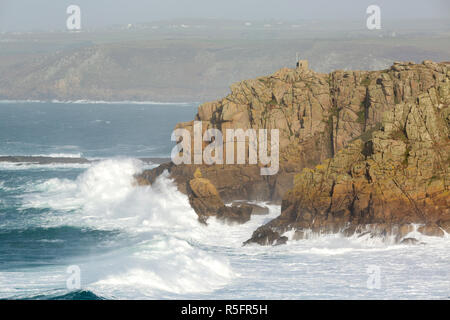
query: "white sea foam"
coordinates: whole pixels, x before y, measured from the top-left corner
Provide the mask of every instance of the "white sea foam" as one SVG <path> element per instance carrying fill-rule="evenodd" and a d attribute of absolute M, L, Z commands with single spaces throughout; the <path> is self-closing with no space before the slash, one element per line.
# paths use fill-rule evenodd
<path fill-rule="evenodd" d="M 42 157 L 59 158 L 82 158 L 84 154 L 80 153 L 50 153 L 48 154 L 41 154 L 31 155 L 34 157 Z"/>
<path fill-rule="evenodd" d="M 43 103 L 46 101 L 36 100 L 29 99 L 21 100 L 14 100 L 2 99 L 4 100 L 0 100 L 0 104 L 6 104 L 23 103 Z"/>
<path fill-rule="evenodd" d="M 294 241 L 290 231 L 290 239 L 285 246 L 268 247 L 253 245 L 242 247 L 242 242 L 248 239 L 256 228 L 280 214 L 280 206 L 261 204 L 269 207 L 269 215 L 256 215 L 246 224 L 229 226 L 213 218 L 207 227 L 199 224 L 186 196 L 180 193 L 167 175 L 163 175 L 151 186 L 138 187 L 133 185 L 133 175 L 141 171 L 143 163 L 130 159 L 102 161 L 91 166 L 75 180 L 53 179 L 27 185 L 22 199 L 24 208 L 36 207 L 52 209 L 45 221 L 40 222 L 43 226 L 72 225 L 109 230 L 122 230 L 132 244 L 122 249 L 106 253 L 96 252 L 94 257 L 73 259 L 70 263 L 79 265 L 82 271 L 82 287 L 102 296 L 112 298 L 216 298 L 228 299 L 245 298 L 249 299 L 360 298 L 448 298 L 450 290 L 448 271 L 450 256 L 450 243 L 448 236 L 444 239 L 413 234 L 426 245 L 394 245 L 377 238 L 366 236 L 345 237 L 339 234 L 313 235 L 308 239 Z M 0 293 L 5 280 L 5 293 L 12 283 L 25 283 L 32 288 L 54 289 L 65 285 L 65 269 L 33 270 L 25 275 L 11 273 L 7 276 L 0 272 Z M 367 268 L 371 265 L 379 266 L 381 271 L 381 290 L 367 289 Z M 63 275 L 59 278 L 52 278 L 58 271 Z M 15 282 L 9 278 L 18 276 Z"/>
<path fill-rule="evenodd" d="M 6 171 L 9 170 L 31 170 L 36 169 L 40 170 L 47 169 L 45 170 L 72 169 L 86 169 L 92 165 L 88 163 L 60 163 L 42 164 L 27 162 L 0 162 L 0 170 Z"/>
<path fill-rule="evenodd" d="M 226 284 L 235 276 L 227 259 L 203 250 L 190 241 L 207 228 L 197 222 L 197 215 L 190 207 L 187 197 L 179 192 L 173 182 L 165 175 L 161 176 L 153 186 L 138 187 L 134 185 L 134 175 L 142 170 L 144 164 L 138 160 L 128 159 L 116 160 L 110 159 L 94 164 L 75 180 L 61 179 L 52 179 L 29 186 L 23 197 L 23 208 L 49 208 L 55 211 L 68 213 L 62 222 L 60 215 L 49 214 L 45 223 L 47 227 L 65 224 L 108 230 L 120 230 L 140 239 L 129 252 L 123 252 L 105 258 L 110 268 L 106 269 L 96 262 L 81 264 L 82 269 L 92 270 L 101 269 L 105 271 L 102 275 L 92 276 L 87 287 L 102 295 L 115 298 L 121 291 L 123 297 L 128 290 L 134 292 L 138 287 L 141 295 L 148 297 L 160 296 L 166 294 L 179 294 L 209 292 Z"/>
<path fill-rule="evenodd" d="M 178 294 L 207 293 L 224 286 L 235 276 L 226 258 L 221 257 L 196 247 L 185 240 L 160 235 L 153 241 L 143 243 L 132 257 L 127 257 L 128 264 L 133 266 L 122 272 L 115 272 L 92 283 L 87 288 L 106 297 L 119 297 L 135 298 L 137 290 L 140 296 L 153 297 L 159 297 L 171 294 Z"/>
<path fill-rule="evenodd" d="M 23 208 L 48 208 L 61 211 L 70 211 L 79 209 L 77 214 L 72 216 L 71 222 L 75 221 L 98 228 L 132 228 L 145 231 L 151 228 L 178 226 L 182 225 L 190 228 L 197 224 L 195 212 L 190 208 L 187 197 L 178 192 L 176 188 L 164 174 L 153 186 L 137 187 L 134 183 L 134 175 L 142 170 L 145 165 L 141 161 L 134 159 L 109 159 L 93 164 L 75 180 L 54 178 L 36 184 L 30 185 L 23 197 Z"/>
<path fill-rule="evenodd" d="M 0 181 L 0 190 L 7 191 L 11 191 L 16 190 L 21 188 L 17 186 L 15 187 L 10 187 L 5 185 L 5 181 Z"/>

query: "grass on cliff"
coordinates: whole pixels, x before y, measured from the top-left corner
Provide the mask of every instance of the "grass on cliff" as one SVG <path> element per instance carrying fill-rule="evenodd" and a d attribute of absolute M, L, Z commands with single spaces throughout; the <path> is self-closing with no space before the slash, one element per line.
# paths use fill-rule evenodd
<path fill-rule="evenodd" d="M 394 140 L 399 140 L 405 143 L 406 144 L 410 143 L 409 142 L 408 138 L 405 131 L 402 129 L 397 129 L 391 133 L 390 138 Z"/>
<path fill-rule="evenodd" d="M 361 81 L 361 85 L 365 87 L 368 87 L 370 85 L 371 81 L 371 79 L 367 77 L 366 79 L 365 77 L 365 79 Z"/>

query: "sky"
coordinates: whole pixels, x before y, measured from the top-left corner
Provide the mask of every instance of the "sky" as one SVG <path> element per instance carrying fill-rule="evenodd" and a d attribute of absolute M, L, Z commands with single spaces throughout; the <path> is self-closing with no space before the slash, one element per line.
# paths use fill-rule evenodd
<path fill-rule="evenodd" d="M 0 0 L 0 31 L 27 31 L 61 29 L 65 28 L 67 17 L 66 8 L 73 3 L 81 8 L 83 26 L 88 28 L 103 27 L 112 25 L 123 24 L 145 23 L 154 21 L 185 18 L 206 18 L 248 20 L 290 20 L 313 19 L 354 20 L 365 19 L 367 6 L 374 4 L 380 6 L 382 18 L 391 20 L 396 19 L 450 19 L 450 1 L 446 0 L 343 0 L 335 1 L 315 0 L 311 1 L 299 0 Z"/>

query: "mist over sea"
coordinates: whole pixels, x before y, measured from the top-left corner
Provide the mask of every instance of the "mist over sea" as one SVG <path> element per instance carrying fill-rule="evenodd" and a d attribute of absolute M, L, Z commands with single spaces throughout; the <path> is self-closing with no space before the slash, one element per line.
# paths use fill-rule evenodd
<path fill-rule="evenodd" d="M 360 298 L 365 299 L 448 299 L 450 295 L 450 237 L 437 238 L 414 234 L 422 245 L 401 245 L 385 240 L 365 236 L 346 238 L 339 235 L 317 235 L 308 240 L 288 241 L 287 245 L 273 247 L 241 246 L 257 227 L 279 215 L 281 207 L 268 204 L 269 214 L 265 216 L 253 216 L 249 222 L 242 225 L 226 225 L 212 218 L 208 226 L 200 225 L 186 195 L 181 194 L 167 175 L 161 176 L 153 186 L 136 187 L 133 183 L 133 175 L 158 164 L 141 162 L 138 158 L 169 157 L 173 144 L 169 138 L 176 123 L 193 119 L 198 104 L 114 103 L 11 102 L 3 101 L 0 105 L 0 156 L 37 156 L 96 159 L 91 163 L 71 163 L 45 164 L 0 162 L 0 298 L 89 299 L 326 299 Z M 80 271 L 81 289 L 69 289 L 67 285 L 69 266 L 77 266 Z M 373 267 L 379 270 L 379 284 L 375 287 L 370 286 Z"/>

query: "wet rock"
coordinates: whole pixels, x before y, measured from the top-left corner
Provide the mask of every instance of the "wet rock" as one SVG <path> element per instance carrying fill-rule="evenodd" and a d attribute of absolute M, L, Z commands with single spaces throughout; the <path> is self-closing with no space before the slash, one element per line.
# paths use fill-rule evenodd
<path fill-rule="evenodd" d="M 427 225 L 419 227 L 417 231 L 425 235 L 430 236 L 435 236 L 440 237 L 444 236 L 444 232 L 438 225 L 434 224 L 429 224 L 431 225 Z"/>
<path fill-rule="evenodd" d="M 246 245 L 252 243 L 256 243 L 260 245 L 279 245 L 284 244 L 286 243 L 288 239 L 286 236 L 282 236 L 277 232 L 273 231 L 270 227 L 264 226 L 259 228 L 253 233 L 252 238 L 243 243 Z"/>
<path fill-rule="evenodd" d="M 194 173 L 194 178 L 189 181 L 187 188 L 188 197 L 191 205 L 199 217 L 199 222 L 206 223 L 209 217 L 214 216 L 223 221 L 229 223 L 244 223 L 250 220 L 251 215 L 264 212 L 264 208 L 257 205 L 244 203 L 238 203 L 231 206 L 226 206 L 222 200 L 215 186 L 207 179 L 202 177 L 202 173 L 198 167 Z"/>
<path fill-rule="evenodd" d="M 228 223 L 244 223 L 250 220 L 253 208 L 252 207 L 243 205 L 244 206 L 237 206 L 231 207 L 225 206 L 219 209 L 217 216 L 218 219 L 223 220 Z"/>
<path fill-rule="evenodd" d="M 269 209 L 266 207 L 260 206 L 256 204 L 241 202 L 234 202 L 232 205 L 232 207 L 243 208 L 247 208 L 249 209 L 245 209 L 250 211 L 251 215 L 265 215 L 269 213 Z"/>
<path fill-rule="evenodd" d="M 413 231 L 413 226 L 409 224 L 403 224 L 398 230 L 398 236 L 399 238 L 403 238 L 409 233 Z"/>
<path fill-rule="evenodd" d="M 438 224 L 442 230 L 443 230 L 447 233 L 450 233 L 450 220 L 442 220 L 438 221 Z"/>
<path fill-rule="evenodd" d="M 260 168 L 256 165 L 176 165 L 169 162 L 163 164 L 156 168 L 147 170 L 136 176 L 136 181 L 141 185 L 153 184 L 157 177 L 167 170 L 169 174 L 181 192 L 187 194 L 187 184 L 191 180 L 196 169 L 200 169 L 203 177 L 209 180 L 216 188 L 221 198 L 225 202 L 232 202 L 237 200 L 254 201 L 271 201 L 275 203 L 280 203 L 282 194 L 276 193 L 272 190 L 287 190 L 293 186 L 293 180 L 294 172 L 285 170 L 285 168 L 280 168 L 279 173 L 275 176 L 260 176 Z"/>
<path fill-rule="evenodd" d="M 417 239 L 413 238 L 407 238 L 403 239 L 400 243 L 402 244 L 415 245 L 420 244 L 420 243 Z"/>
<path fill-rule="evenodd" d="M 190 180 L 188 184 L 188 190 L 189 200 L 192 207 L 198 215 L 201 222 L 206 222 L 207 218 L 211 216 L 216 216 L 220 210 L 224 208 L 225 206 L 213 184 L 207 179 L 202 178 L 201 172 L 198 168 L 194 175 L 194 179 Z"/>

